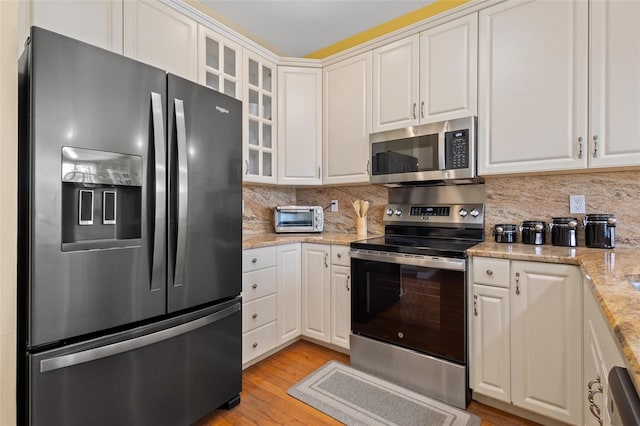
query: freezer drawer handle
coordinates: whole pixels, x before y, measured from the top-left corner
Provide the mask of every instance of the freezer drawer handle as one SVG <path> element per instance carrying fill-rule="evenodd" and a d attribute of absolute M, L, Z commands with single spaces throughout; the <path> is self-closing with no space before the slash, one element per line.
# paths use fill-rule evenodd
<path fill-rule="evenodd" d="M 240 310 L 240 302 L 202 318 L 167 329 L 139 337 L 108 345 L 51 358 L 40 361 L 40 372 L 42 373 L 114 356 L 123 353 L 131 351 L 182 335 L 216 322 L 229 316 Z"/>
<path fill-rule="evenodd" d="M 183 101 L 179 99 L 174 100 L 176 118 L 177 140 L 178 169 L 178 190 L 179 194 L 178 205 L 178 216 L 177 239 L 176 260 L 173 286 L 176 287 L 184 285 L 184 272 L 186 245 L 187 230 L 188 188 L 188 173 L 186 131 L 184 107 Z"/>
<path fill-rule="evenodd" d="M 163 282 L 162 278 L 164 265 L 163 252 L 162 248 L 165 246 L 164 218 L 166 217 L 166 188 L 165 183 L 166 175 L 164 146 L 165 142 L 162 100 L 160 93 L 151 92 L 153 135 L 155 159 L 155 222 L 154 227 L 151 278 L 151 291 L 157 291 L 161 290 Z"/>

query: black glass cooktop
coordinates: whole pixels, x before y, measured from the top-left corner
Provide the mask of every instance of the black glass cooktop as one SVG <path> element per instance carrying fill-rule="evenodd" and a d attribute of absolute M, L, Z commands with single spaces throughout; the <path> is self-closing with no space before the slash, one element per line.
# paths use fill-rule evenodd
<path fill-rule="evenodd" d="M 481 242 L 478 241 L 415 237 L 403 236 L 397 236 L 385 236 L 372 238 L 351 243 L 351 248 L 381 251 L 410 254 L 415 254 L 429 256 L 464 258 L 466 250 Z"/>

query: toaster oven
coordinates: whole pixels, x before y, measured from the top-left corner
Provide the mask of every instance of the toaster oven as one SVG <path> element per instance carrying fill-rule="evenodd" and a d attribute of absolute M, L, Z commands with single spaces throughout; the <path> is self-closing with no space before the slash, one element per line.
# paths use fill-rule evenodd
<path fill-rule="evenodd" d="M 276 233 L 294 233 L 319 232 L 323 232 L 324 216 L 323 208 L 320 206 L 277 206 L 274 211 L 274 225 Z"/>

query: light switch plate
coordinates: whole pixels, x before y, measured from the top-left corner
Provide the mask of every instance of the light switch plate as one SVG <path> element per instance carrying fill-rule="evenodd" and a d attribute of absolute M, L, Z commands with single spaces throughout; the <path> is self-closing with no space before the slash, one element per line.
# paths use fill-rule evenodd
<path fill-rule="evenodd" d="M 570 195 L 570 214 L 586 214 L 586 209 L 585 196 L 583 195 Z"/>

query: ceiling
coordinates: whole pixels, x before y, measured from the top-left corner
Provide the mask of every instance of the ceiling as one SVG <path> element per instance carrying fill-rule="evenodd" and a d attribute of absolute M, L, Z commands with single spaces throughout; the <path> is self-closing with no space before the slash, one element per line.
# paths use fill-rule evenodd
<path fill-rule="evenodd" d="M 214 17 L 235 30 L 282 56 L 297 57 L 304 57 L 357 34 L 424 7 L 434 2 L 434 0 L 215 0 L 198 0 L 212 12 Z"/>

